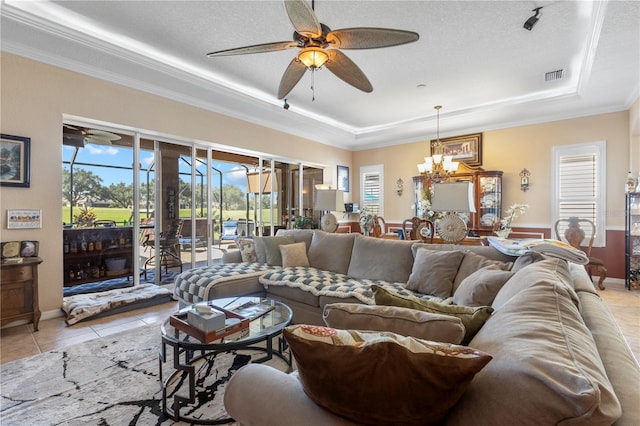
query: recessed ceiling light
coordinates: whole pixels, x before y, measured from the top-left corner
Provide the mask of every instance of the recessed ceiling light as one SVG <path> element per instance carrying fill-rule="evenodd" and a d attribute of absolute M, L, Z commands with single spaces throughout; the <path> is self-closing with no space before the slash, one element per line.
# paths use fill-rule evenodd
<path fill-rule="evenodd" d="M 426 88 L 427 86 L 426 84 L 422 83 L 420 84 L 419 84 L 415 87 L 420 88 Z"/>

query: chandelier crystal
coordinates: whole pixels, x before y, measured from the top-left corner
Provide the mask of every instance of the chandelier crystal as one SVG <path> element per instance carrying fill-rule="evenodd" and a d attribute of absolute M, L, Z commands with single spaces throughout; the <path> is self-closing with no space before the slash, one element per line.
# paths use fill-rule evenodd
<path fill-rule="evenodd" d="M 439 136 L 439 115 L 442 105 L 438 105 L 433 108 L 437 110 L 437 138 L 432 147 L 430 144 L 432 155 L 424 158 L 425 162 L 417 165 L 420 174 L 426 176 L 431 180 L 437 182 L 444 181 L 448 179 L 452 173 L 455 173 L 460 163 L 453 161 L 453 156 L 443 154 L 443 148 Z"/>

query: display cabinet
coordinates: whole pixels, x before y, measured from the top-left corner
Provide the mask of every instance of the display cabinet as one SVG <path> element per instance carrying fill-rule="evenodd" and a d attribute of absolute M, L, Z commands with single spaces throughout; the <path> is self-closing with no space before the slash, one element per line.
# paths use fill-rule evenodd
<path fill-rule="evenodd" d="M 640 192 L 631 192 L 626 194 L 626 200 L 625 241 L 625 283 L 627 289 L 638 288 L 640 276 Z"/>
<path fill-rule="evenodd" d="M 127 277 L 131 275 L 133 248 L 133 227 L 97 227 L 95 228 L 80 228 L 64 229 L 63 234 L 64 287 L 66 287 L 120 277 Z"/>
<path fill-rule="evenodd" d="M 448 181 L 468 181 L 474 184 L 474 200 L 476 212 L 470 214 L 468 229 L 477 235 L 482 236 L 491 235 L 495 224 L 500 220 L 502 212 L 502 171 L 494 171 L 475 170 L 467 172 L 453 174 Z M 420 204 L 421 200 L 431 197 L 431 189 L 432 181 L 427 175 L 413 176 L 414 187 L 415 207 L 415 215 L 421 217 Z"/>

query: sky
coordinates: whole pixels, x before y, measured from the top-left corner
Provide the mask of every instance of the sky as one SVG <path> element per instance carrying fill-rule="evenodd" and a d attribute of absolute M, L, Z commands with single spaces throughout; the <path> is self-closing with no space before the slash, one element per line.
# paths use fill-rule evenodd
<path fill-rule="evenodd" d="M 121 167 L 131 167 L 133 162 L 133 149 L 106 145 L 86 144 L 84 148 L 80 148 L 75 163 L 110 165 Z M 127 170 L 102 167 L 77 166 L 88 170 L 101 177 L 104 187 L 122 182 L 128 184 L 133 182 L 132 170 Z M 229 184 L 239 187 L 244 191 L 246 187 L 246 170 L 236 164 L 213 161 L 213 168 L 223 172 L 223 185 Z M 154 160 L 153 152 L 147 151 L 141 151 L 140 160 L 142 175 L 141 179 L 143 183 L 147 180 L 145 171 Z M 63 145 L 63 162 L 69 162 L 73 155 L 75 148 L 71 146 Z M 191 166 L 184 162 L 180 162 L 180 172 L 189 173 L 181 178 L 186 181 L 190 178 Z M 217 187 L 218 175 L 213 174 L 213 188 Z M 204 165 L 197 168 L 204 171 Z M 65 165 L 68 170 L 68 164 Z"/>

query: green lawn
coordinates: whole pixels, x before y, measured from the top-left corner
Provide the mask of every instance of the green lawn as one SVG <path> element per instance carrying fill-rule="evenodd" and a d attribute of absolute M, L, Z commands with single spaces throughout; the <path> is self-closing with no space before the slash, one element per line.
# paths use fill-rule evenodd
<path fill-rule="evenodd" d="M 132 211 L 127 208 L 101 208 L 97 207 L 90 209 L 95 213 L 97 220 L 110 220 L 114 221 L 119 225 L 129 225 L 132 218 Z M 246 210 L 223 210 L 222 220 L 233 219 L 246 218 Z M 66 206 L 62 206 L 63 222 L 67 223 L 71 223 L 70 214 L 70 208 Z M 269 209 L 262 210 L 262 219 L 264 223 L 269 223 Z M 191 211 L 188 209 L 180 209 L 180 217 L 190 217 Z M 248 219 L 253 220 L 253 210 L 250 210 Z M 80 207 L 74 207 L 74 215 L 80 211 Z M 218 221 L 217 215 L 219 211 L 215 209 L 214 218 Z M 141 211 L 141 217 L 145 217 L 145 213 Z M 277 218 L 277 211 L 275 214 Z"/>

